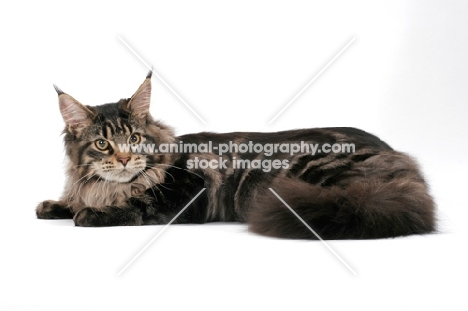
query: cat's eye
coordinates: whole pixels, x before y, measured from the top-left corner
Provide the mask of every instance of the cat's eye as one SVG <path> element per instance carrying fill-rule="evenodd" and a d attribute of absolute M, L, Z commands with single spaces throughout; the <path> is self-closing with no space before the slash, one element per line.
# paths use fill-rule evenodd
<path fill-rule="evenodd" d="M 96 147 L 100 150 L 106 150 L 109 146 L 109 144 L 107 140 L 99 139 L 100 140 L 96 140 L 95 143 Z"/>
<path fill-rule="evenodd" d="M 129 139 L 130 143 L 133 144 L 138 144 L 141 140 L 141 136 L 138 134 L 132 134 Z"/>

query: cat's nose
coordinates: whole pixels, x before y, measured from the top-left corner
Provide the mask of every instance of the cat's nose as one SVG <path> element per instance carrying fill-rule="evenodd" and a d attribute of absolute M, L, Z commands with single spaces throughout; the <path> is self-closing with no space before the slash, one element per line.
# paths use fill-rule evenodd
<path fill-rule="evenodd" d="M 125 167 L 130 160 L 130 157 L 121 157 L 117 158 L 118 161 L 122 163 L 124 167 Z"/>

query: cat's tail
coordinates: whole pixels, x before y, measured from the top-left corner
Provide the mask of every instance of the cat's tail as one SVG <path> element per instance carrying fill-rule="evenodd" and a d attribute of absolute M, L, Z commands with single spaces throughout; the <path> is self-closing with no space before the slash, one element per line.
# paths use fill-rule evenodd
<path fill-rule="evenodd" d="M 316 186 L 298 179 L 282 178 L 270 186 L 322 239 L 371 239 L 429 233 L 435 231 L 435 206 L 423 181 L 399 180 L 393 182 L 369 181 L 349 185 L 345 188 Z M 302 239 L 317 239 L 316 235 L 311 231 L 289 210 L 287 206 L 268 189 L 258 196 L 255 205 L 250 212 L 247 221 L 250 231 L 269 236 L 285 238 Z"/>

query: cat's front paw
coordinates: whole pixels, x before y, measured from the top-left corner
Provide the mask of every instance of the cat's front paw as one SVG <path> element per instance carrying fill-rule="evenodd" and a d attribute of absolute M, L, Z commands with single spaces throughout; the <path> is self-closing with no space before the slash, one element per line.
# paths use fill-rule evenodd
<path fill-rule="evenodd" d="M 37 218 L 42 219 L 73 219 L 73 214 L 70 208 L 63 203 L 58 201 L 47 200 L 40 203 L 36 208 L 36 212 Z"/>
<path fill-rule="evenodd" d="M 113 226 L 134 226 L 143 224 L 141 212 L 137 210 L 128 208 L 108 207 L 103 209 L 85 208 L 76 213 L 73 219 L 76 226 L 90 227 Z"/>

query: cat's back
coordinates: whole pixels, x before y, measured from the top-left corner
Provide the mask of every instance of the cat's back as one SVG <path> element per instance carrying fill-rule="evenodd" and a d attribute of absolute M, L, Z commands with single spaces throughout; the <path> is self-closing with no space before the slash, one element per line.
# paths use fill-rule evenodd
<path fill-rule="evenodd" d="M 269 144 L 300 143 L 312 143 L 321 145 L 326 144 L 332 145 L 337 143 L 342 144 L 354 144 L 356 149 L 367 148 L 372 148 L 384 150 L 393 150 L 389 145 L 376 136 L 360 129 L 349 127 L 329 127 L 325 128 L 315 128 L 301 129 L 273 132 L 235 132 L 225 133 L 203 132 L 183 135 L 178 137 L 179 140 L 188 143 L 206 143 L 210 142 L 214 145 L 231 142 L 236 143 L 247 143 L 249 142 L 263 144 L 269 143 Z"/>

